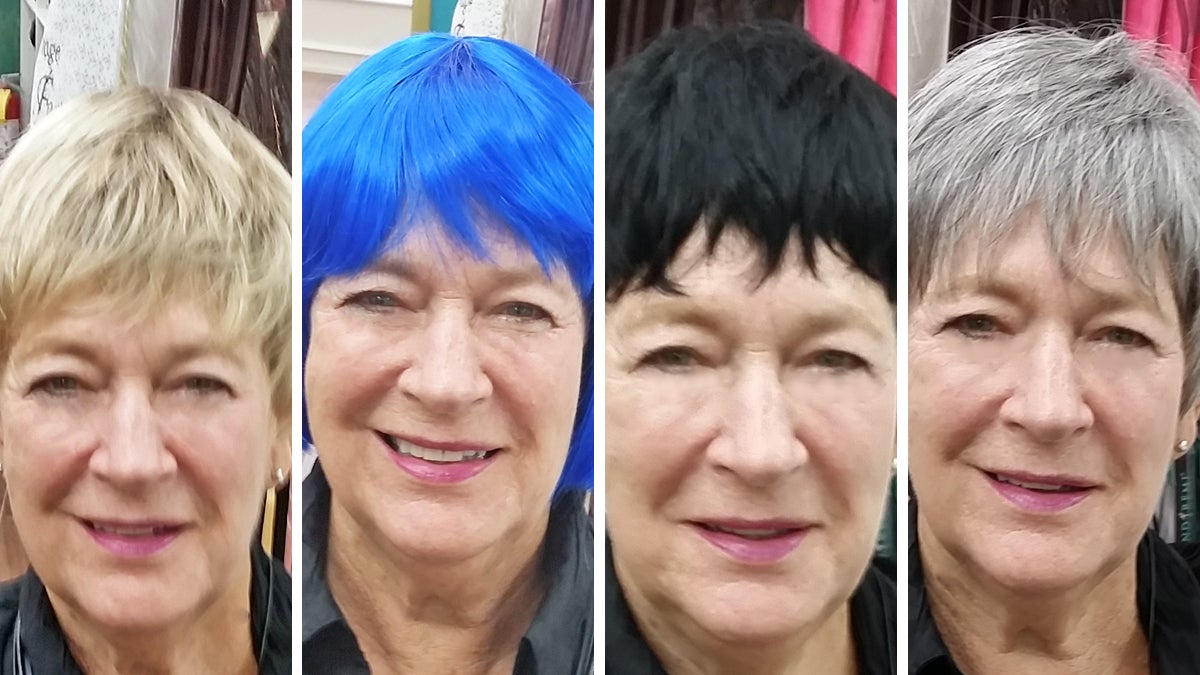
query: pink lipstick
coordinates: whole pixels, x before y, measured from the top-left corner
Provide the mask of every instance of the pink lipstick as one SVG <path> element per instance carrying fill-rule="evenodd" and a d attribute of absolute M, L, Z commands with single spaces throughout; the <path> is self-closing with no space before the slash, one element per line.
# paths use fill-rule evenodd
<path fill-rule="evenodd" d="M 1023 510 L 1036 513 L 1055 513 L 1063 511 L 1082 502 L 1091 494 L 1096 486 L 1082 479 L 1059 475 L 1045 475 L 1016 472 L 985 472 L 983 472 L 992 488 L 1006 500 Z"/>
<path fill-rule="evenodd" d="M 792 521 L 724 520 L 699 521 L 691 523 L 698 535 L 716 549 L 741 563 L 751 565 L 770 565 L 781 561 L 797 548 L 811 528 L 808 524 Z"/>
<path fill-rule="evenodd" d="M 135 559 L 150 557 L 167 548 L 183 531 L 183 526 L 158 522 L 111 522 L 86 520 L 81 522 L 90 536 L 101 548 L 118 557 Z"/>
<path fill-rule="evenodd" d="M 461 483 L 481 473 L 494 462 L 498 449 L 475 443 L 441 442 L 424 439 L 391 435 L 377 432 L 393 463 L 416 479 L 425 482 L 443 484 Z"/>

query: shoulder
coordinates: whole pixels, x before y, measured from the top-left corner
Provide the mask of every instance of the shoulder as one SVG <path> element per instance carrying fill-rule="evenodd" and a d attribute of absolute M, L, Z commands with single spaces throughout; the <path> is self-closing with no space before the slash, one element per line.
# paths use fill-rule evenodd
<path fill-rule="evenodd" d="M 0 635 L 6 635 L 10 633 L 14 624 L 25 577 L 23 576 L 0 585 Z"/>
<path fill-rule="evenodd" d="M 880 557 L 872 560 L 850 601 L 850 612 L 851 626 L 860 672 L 869 675 L 891 675 L 894 671 L 897 638 L 896 631 L 896 568 L 894 560 Z"/>
<path fill-rule="evenodd" d="M 291 630 L 292 626 L 291 577 L 280 561 L 266 555 L 259 546 L 254 546 L 252 557 L 254 569 L 254 639 L 259 646 L 261 670 L 265 673 L 285 675 L 291 672 Z"/>
<path fill-rule="evenodd" d="M 871 563 L 868 568 L 867 574 L 877 576 L 890 587 L 894 594 L 897 574 L 896 560 L 890 558 L 879 556 L 872 559 Z"/>
<path fill-rule="evenodd" d="M 1168 545 L 1183 561 L 1187 567 L 1191 570 L 1193 576 L 1200 580 L 1200 543 L 1176 543 Z"/>

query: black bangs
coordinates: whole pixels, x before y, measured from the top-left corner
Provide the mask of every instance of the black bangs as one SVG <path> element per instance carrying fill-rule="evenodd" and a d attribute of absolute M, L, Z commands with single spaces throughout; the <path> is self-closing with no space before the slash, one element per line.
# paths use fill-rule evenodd
<path fill-rule="evenodd" d="M 707 226 L 712 245 L 727 227 L 743 231 L 761 250 L 766 276 L 775 272 L 794 238 L 810 268 L 815 266 L 815 249 L 822 243 L 841 253 L 849 263 L 882 286 L 894 304 L 896 293 L 896 99 L 848 63 L 817 45 L 803 30 L 782 21 L 714 29 L 695 27 L 668 33 L 609 75 L 606 96 L 606 296 L 612 301 L 630 289 L 649 287 L 673 290 L 666 269 L 697 227 Z"/>

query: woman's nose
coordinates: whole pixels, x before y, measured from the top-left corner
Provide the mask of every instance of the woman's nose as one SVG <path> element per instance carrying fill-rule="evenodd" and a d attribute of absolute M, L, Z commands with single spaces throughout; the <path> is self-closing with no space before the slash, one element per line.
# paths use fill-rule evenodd
<path fill-rule="evenodd" d="M 710 457 L 722 468 L 734 474 L 747 484 L 764 486 L 796 470 L 808 461 L 808 450 L 797 435 L 786 392 L 777 369 L 767 364 L 757 364 L 743 369 L 729 394 L 730 399 L 723 432 L 710 448 Z"/>
<path fill-rule="evenodd" d="M 1061 442 L 1089 428 L 1094 422 L 1092 412 L 1085 399 L 1083 385 L 1071 336 L 1057 333 L 1046 333 L 1032 338 L 1027 351 L 1018 358 L 1012 375 L 1015 381 L 1010 394 L 1001 409 L 1001 416 L 1007 424 L 1022 430 L 1040 444 L 1053 444 Z"/>
<path fill-rule="evenodd" d="M 423 334 L 414 342 L 417 352 L 398 378 L 398 387 L 405 395 L 418 402 L 430 412 L 445 414 L 453 413 L 486 399 L 492 392 L 491 382 L 484 370 L 480 357 L 478 339 L 471 326 L 469 317 L 447 312 L 443 312 L 432 317 L 431 321 L 422 328 Z"/>
<path fill-rule="evenodd" d="M 155 410 L 151 391 L 131 387 L 115 391 L 99 447 L 91 459 L 91 468 L 95 473 L 112 482 L 128 484 L 151 483 L 169 476 L 176 468 L 175 458 L 166 445 L 159 416 Z"/>

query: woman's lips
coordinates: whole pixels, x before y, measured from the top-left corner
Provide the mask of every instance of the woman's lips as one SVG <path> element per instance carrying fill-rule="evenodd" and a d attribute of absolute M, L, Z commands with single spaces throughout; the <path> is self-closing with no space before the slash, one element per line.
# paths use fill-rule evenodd
<path fill-rule="evenodd" d="M 1063 511 L 1082 502 L 1096 489 L 1096 485 L 1084 479 L 1070 476 L 1044 474 L 1033 474 L 1025 472 L 992 472 L 984 470 L 984 475 L 991 486 L 1005 500 L 1026 511 L 1036 513 L 1055 513 Z"/>
<path fill-rule="evenodd" d="M 388 451 L 389 456 L 396 465 L 418 480 L 431 483 L 448 484 L 463 482 L 477 475 L 490 466 L 500 451 L 496 448 L 489 448 L 483 444 L 436 442 L 375 432 Z"/>
<path fill-rule="evenodd" d="M 142 521 L 138 522 L 91 520 L 80 519 L 80 523 L 91 537 L 101 548 L 118 557 L 134 559 L 150 557 L 167 548 L 186 529 L 183 525 L 159 521 Z"/>
<path fill-rule="evenodd" d="M 749 565 L 769 565 L 781 561 L 797 548 L 811 529 L 811 525 L 796 521 L 766 520 L 760 521 L 723 519 L 695 521 L 690 523 L 694 531 L 710 545 L 737 561 Z"/>

